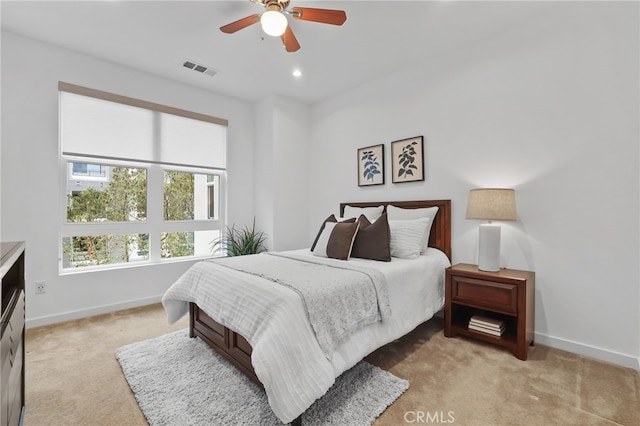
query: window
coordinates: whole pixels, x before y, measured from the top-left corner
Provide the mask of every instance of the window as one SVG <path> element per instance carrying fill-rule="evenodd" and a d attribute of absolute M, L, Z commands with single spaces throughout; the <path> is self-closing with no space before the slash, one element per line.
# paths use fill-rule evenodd
<path fill-rule="evenodd" d="M 214 220 L 219 220 L 219 212 L 212 207 L 218 205 L 215 189 L 220 179 L 218 175 L 165 170 L 164 175 L 163 201 L 164 221 Z M 162 244 L 161 257 L 166 258 L 171 258 L 204 254 L 208 253 L 211 241 L 219 236 L 219 230 L 196 230 L 185 232 L 173 232 L 163 233 L 161 238 Z"/>
<path fill-rule="evenodd" d="M 73 162 L 69 162 L 68 170 L 73 170 L 67 181 L 67 204 L 66 219 L 67 223 L 146 221 L 147 203 L 147 168 L 108 165 L 104 164 L 96 165 L 99 169 L 104 171 L 104 175 L 110 177 L 103 182 L 90 179 L 83 179 L 76 174 L 77 166 L 86 164 Z"/>
<path fill-rule="evenodd" d="M 159 263 L 170 259 L 189 258 L 210 255 L 210 245 L 224 227 L 224 195 L 226 156 L 226 121 L 210 117 L 67 84 L 60 82 L 60 139 L 64 205 L 62 228 L 60 266 L 62 272 L 98 269 L 139 264 Z"/>

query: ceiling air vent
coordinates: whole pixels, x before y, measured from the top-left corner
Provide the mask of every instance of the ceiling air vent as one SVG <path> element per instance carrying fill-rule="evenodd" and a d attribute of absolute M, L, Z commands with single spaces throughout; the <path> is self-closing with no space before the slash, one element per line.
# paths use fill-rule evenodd
<path fill-rule="evenodd" d="M 210 76 L 213 76 L 219 71 L 213 68 L 200 64 L 199 64 L 194 61 L 190 60 L 185 60 L 181 63 L 184 67 L 203 74 Z"/>

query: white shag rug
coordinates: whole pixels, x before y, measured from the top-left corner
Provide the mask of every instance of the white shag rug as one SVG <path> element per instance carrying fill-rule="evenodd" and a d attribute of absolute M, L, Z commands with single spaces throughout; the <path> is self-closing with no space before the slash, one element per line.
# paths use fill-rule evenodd
<path fill-rule="evenodd" d="M 270 409 L 264 391 L 221 357 L 216 354 L 199 338 L 189 338 L 188 330 L 184 329 L 152 339 L 123 346 L 116 351 L 116 357 L 143 413 L 151 426 L 258 425 L 282 425 Z M 312 425 L 369 425 L 410 386 L 408 382 L 363 361 L 341 375 L 330 390 L 304 413 L 302 419 L 303 426 Z"/>

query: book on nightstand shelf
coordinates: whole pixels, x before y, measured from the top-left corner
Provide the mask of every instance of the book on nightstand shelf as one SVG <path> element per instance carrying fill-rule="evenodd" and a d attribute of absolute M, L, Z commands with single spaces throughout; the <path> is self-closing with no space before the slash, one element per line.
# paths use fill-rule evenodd
<path fill-rule="evenodd" d="M 471 324 L 467 327 L 471 330 L 472 330 L 488 334 L 499 337 L 501 336 L 504 330 L 495 330 Z"/>
<path fill-rule="evenodd" d="M 469 322 L 468 328 L 472 330 L 481 332 L 489 334 L 496 336 L 501 336 L 505 329 L 505 325 L 504 321 L 497 319 L 479 315 L 474 315 Z"/>

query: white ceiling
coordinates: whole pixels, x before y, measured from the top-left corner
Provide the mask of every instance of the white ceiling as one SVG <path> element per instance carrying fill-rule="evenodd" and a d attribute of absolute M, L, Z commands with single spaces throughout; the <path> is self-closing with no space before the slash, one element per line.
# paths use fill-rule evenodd
<path fill-rule="evenodd" d="M 316 102 L 419 61 L 427 60 L 451 49 L 463 49 L 495 31 L 510 27 L 545 11 L 551 2 L 415 1 L 317 1 L 291 0 L 291 6 L 313 7 L 345 10 L 348 18 L 343 27 L 288 19 L 302 49 L 294 53 L 286 53 L 279 39 L 263 35 L 259 23 L 232 34 L 223 34 L 218 27 L 265 9 L 249 0 L 217 1 L 1 1 L 2 30 L 64 47 L 79 52 L 248 101 L 260 100 L 273 93 L 311 103 Z M 185 58 L 219 70 L 215 76 L 210 77 L 182 67 Z M 301 78 L 292 77 L 293 68 L 299 68 L 303 74 Z"/>

